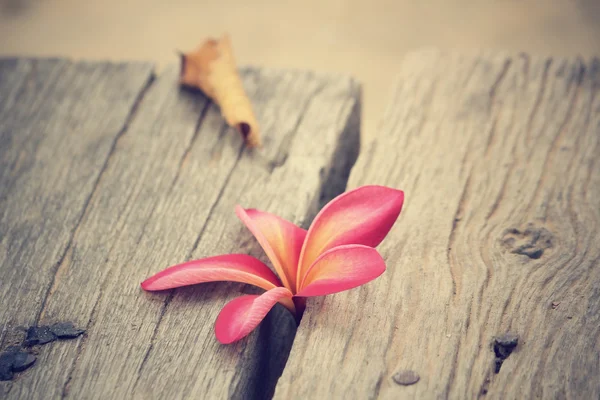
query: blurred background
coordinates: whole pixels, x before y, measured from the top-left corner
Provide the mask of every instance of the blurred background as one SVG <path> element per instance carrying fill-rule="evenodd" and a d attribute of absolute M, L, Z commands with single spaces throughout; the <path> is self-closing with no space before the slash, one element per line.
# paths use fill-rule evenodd
<path fill-rule="evenodd" d="M 425 46 L 469 50 L 481 48 L 522 51 L 543 55 L 579 55 L 586 57 L 600 54 L 600 0 L 301 0 L 297 1 L 233 0 L 102 0 L 94 1 L 72 0 L 0 0 L 0 55 L 47 56 L 68 56 L 77 58 L 123 60 L 151 60 L 160 66 L 179 62 L 174 50 L 191 50 L 207 37 L 227 32 L 231 34 L 238 63 L 276 67 L 301 68 L 330 72 L 350 73 L 363 83 L 363 132 L 369 138 L 376 134 L 377 124 L 389 95 L 390 84 L 406 52 Z"/>

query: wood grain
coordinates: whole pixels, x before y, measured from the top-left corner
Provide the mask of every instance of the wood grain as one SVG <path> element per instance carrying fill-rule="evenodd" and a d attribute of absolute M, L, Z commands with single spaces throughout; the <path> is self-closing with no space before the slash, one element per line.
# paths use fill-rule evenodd
<path fill-rule="evenodd" d="M 77 228 L 104 166 L 138 96 L 150 79 L 152 66 L 147 64 L 74 63 L 62 60 L 1 59 L 0 64 L 0 89 L 3 95 L 0 104 L 0 250 L 0 300 L 1 342 L 8 329 L 17 325 L 29 325 L 37 322 L 40 309 L 45 302 L 56 269 Z"/>
<path fill-rule="evenodd" d="M 264 134 L 264 147 L 257 151 L 245 149 L 240 136 L 224 124 L 217 108 L 200 93 L 180 90 L 177 84 L 178 69 L 172 67 L 157 77 L 144 93 L 113 149 L 58 265 L 45 302 L 37 308 L 41 323 L 68 320 L 87 329 L 87 335 L 75 342 L 61 342 L 42 348 L 37 365 L 13 382 L 7 398 L 269 398 L 286 359 L 296 326 L 287 312 L 278 305 L 257 331 L 236 345 L 222 346 L 215 339 L 213 329 L 215 319 L 224 304 L 248 289 L 239 284 L 206 284 L 165 293 L 145 294 L 138 285 L 143 279 L 170 265 L 192 258 L 234 252 L 249 253 L 265 259 L 257 243 L 233 213 L 235 204 L 267 210 L 301 224 L 310 220 L 326 197 L 334 194 L 324 187 L 342 191 L 358 150 L 360 103 L 360 88 L 351 78 L 294 71 L 247 69 L 243 75 L 244 85 L 253 102 Z"/>
<path fill-rule="evenodd" d="M 600 191 L 600 61 L 486 53 L 464 56 L 433 51 L 415 52 L 404 61 L 376 142 L 360 155 L 348 185 L 383 184 L 406 190 L 406 201 L 402 216 L 379 248 L 389 268 L 381 278 L 361 288 L 309 302 L 285 370 L 276 388 L 275 399 L 470 398 L 518 399 L 525 398 L 598 398 L 600 394 Z M 508 332 L 519 336 L 518 346 L 495 374 L 492 340 Z M 403 369 L 416 372 L 421 378 L 416 384 L 401 387 L 392 377 Z"/>

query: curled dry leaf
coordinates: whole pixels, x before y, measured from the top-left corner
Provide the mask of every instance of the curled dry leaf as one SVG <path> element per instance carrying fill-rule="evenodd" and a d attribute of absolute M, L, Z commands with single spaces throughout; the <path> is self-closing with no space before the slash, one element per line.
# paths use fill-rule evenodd
<path fill-rule="evenodd" d="M 181 54 L 181 67 L 180 84 L 200 89 L 218 105 L 224 118 L 229 125 L 235 128 L 241 133 L 249 147 L 255 147 L 260 145 L 260 135 L 256 118 L 253 112 L 251 103 L 243 88 L 242 82 L 237 70 L 234 58 L 230 39 L 228 34 L 217 40 L 209 38 L 193 52 Z"/>

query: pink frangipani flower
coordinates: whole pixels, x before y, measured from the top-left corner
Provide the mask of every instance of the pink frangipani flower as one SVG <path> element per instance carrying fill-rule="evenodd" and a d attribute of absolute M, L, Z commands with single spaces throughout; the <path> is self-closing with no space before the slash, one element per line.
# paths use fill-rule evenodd
<path fill-rule="evenodd" d="M 215 331 L 217 339 L 224 344 L 232 343 L 246 336 L 257 326 L 276 303 L 281 303 L 299 320 L 305 308 L 306 297 L 327 295 L 351 289 L 369 282 L 382 274 L 386 268 L 384 261 L 374 248 L 385 238 L 401 212 L 405 195 L 402 191 L 382 186 L 363 186 L 336 197 L 320 211 L 307 231 L 281 218 L 269 213 L 237 206 L 236 213 L 253 234 L 267 255 L 279 277 L 261 261 L 248 255 L 238 254 L 222 255 L 187 262 L 170 267 L 145 280 L 141 285 L 145 291 L 157 291 L 206 282 L 227 281 L 247 283 L 261 288 L 267 291 L 260 295 L 245 295 L 231 301 L 223 309 L 216 320 Z"/>

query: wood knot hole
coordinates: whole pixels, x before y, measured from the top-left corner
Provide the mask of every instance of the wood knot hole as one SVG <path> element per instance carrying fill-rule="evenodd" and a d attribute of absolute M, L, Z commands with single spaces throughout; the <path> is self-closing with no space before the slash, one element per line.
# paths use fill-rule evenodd
<path fill-rule="evenodd" d="M 499 373 L 501 367 L 503 363 L 510 355 L 517 346 L 518 344 L 519 338 L 517 335 L 510 333 L 506 333 L 493 339 L 492 346 L 495 356 L 494 365 L 495 363 L 495 373 Z"/>
<path fill-rule="evenodd" d="M 530 223 L 524 228 L 514 228 L 506 230 L 501 240 L 504 247 L 512 253 L 526 256 L 532 259 L 539 259 L 547 249 L 553 248 L 553 236 L 551 232 L 545 228 Z"/>

